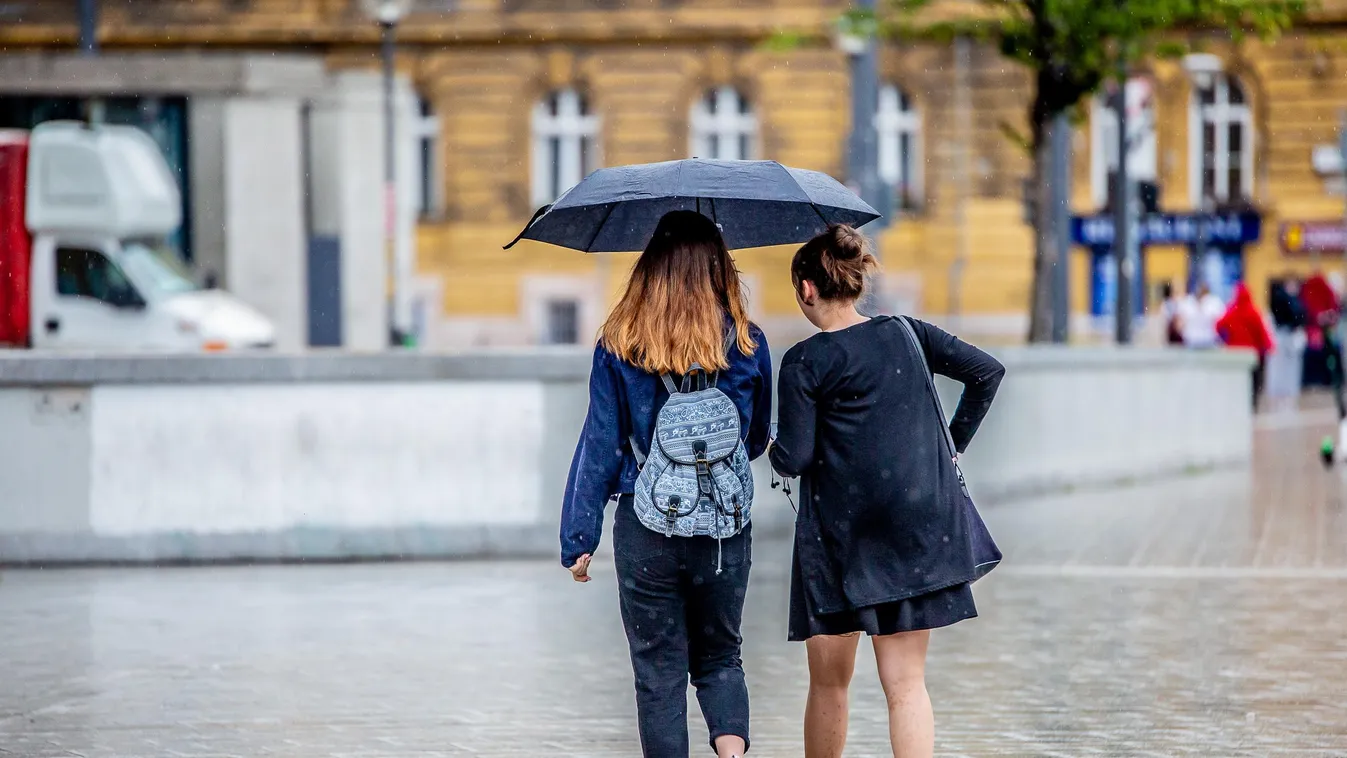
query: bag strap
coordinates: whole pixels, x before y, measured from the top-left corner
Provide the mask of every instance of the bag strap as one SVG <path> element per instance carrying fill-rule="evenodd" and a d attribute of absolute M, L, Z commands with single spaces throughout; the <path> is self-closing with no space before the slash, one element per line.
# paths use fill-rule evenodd
<path fill-rule="evenodd" d="M 662 373 L 660 377 L 668 393 L 671 395 L 678 393 L 678 388 L 673 381 L 671 377 L 668 373 Z"/>
<path fill-rule="evenodd" d="M 909 319 L 903 315 L 893 317 L 901 324 L 921 362 L 923 375 L 939 416 L 939 424 L 942 430 L 951 457 L 958 455 L 948 425 L 928 361 L 925 351 Z"/>
<path fill-rule="evenodd" d="M 631 450 L 637 461 L 638 469 L 643 468 L 647 459 L 647 455 L 642 451 L 638 442 L 634 434 L 630 434 L 628 440 Z"/>

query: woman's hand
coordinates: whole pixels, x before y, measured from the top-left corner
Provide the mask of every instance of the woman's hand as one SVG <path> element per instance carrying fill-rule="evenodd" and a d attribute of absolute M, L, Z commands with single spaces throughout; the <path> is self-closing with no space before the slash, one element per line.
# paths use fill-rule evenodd
<path fill-rule="evenodd" d="M 576 562 L 573 566 L 569 567 L 573 580 L 580 583 L 588 582 L 592 579 L 588 574 L 588 570 L 592 556 L 589 554 L 583 554 Z"/>

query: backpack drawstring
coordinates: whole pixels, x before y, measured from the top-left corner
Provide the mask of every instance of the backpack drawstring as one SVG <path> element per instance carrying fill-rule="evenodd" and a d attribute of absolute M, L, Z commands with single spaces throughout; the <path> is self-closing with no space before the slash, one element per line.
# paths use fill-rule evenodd
<path fill-rule="evenodd" d="M 716 574 L 717 576 L 721 575 L 722 571 L 723 539 L 718 528 L 717 541 L 717 552 L 718 550 L 717 559 Z"/>

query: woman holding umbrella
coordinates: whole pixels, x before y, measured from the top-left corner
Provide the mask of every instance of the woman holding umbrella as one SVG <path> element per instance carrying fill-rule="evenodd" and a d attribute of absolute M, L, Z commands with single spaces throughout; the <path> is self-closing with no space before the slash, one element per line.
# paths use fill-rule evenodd
<path fill-rule="evenodd" d="M 736 405 L 748 458 L 760 457 L 767 445 L 771 402 L 771 361 L 764 335 L 748 318 L 740 278 L 716 223 L 692 210 L 664 214 L 634 268 L 627 288 L 603 327 L 594 353 L 588 413 L 570 471 L 561 519 L 562 561 L 577 582 L 588 582 L 591 556 L 598 547 L 605 503 L 618 497 L 613 539 L 621 610 L 635 676 L 640 739 L 646 758 L 687 757 L 686 692 L 690 676 L 709 729 L 711 746 L 721 758 L 744 755 L 749 741 L 749 702 L 740 653 L 740 627 L 751 561 L 751 522 L 727 537 L 686 536 L 651 530 L 638 516 L 633 496 L 645 455 L 651 454 L 655 420 L 670 396 L 665 379 L 675 386 L 698 367 L 714 373 L 714 386 Z"/>

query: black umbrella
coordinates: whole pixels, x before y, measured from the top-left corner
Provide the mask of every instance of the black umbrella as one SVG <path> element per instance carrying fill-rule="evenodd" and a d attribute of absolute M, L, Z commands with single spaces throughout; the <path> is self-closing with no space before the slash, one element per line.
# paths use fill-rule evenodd
<path fill-rule="evenodd" d="M 595 171 L 553 203 L 540 209 L 516 239 L 504 247 L 508 249 L 523 238 L 588 252 L 628 252 L 643 250 L 661 217 L 672 210 L 695 210 L 719 224 L 728 248 L 737 249 L 804 242 L 833 224 L 863 225 L 881 214 L 827 174 L 784 166 L 774 161 L 731 161 L 693 159 L 616 167 Z"/>

